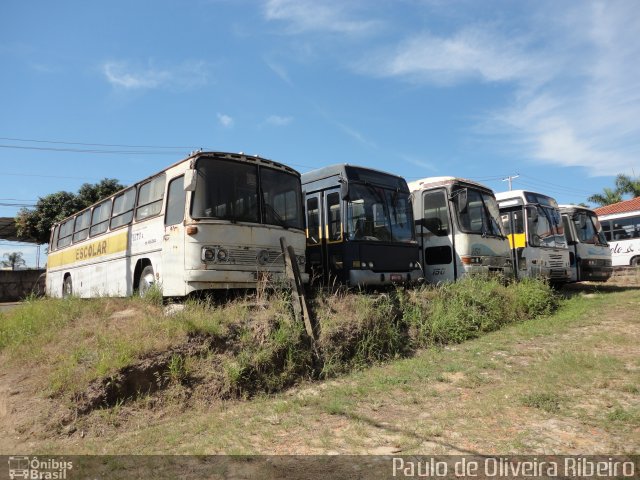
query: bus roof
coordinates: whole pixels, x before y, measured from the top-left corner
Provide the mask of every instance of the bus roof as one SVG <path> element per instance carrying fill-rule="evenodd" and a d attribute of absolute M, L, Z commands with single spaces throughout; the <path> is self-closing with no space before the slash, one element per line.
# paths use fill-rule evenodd
<path fill-rule="evenodd" d="M 433 177 L 428 177 L 408 183 L 410 191 L 415 191 L 439 186 L 452 185 L 458 183 L 492 192 L 493 193 L 492 189 L 480 183 L 468 179 L 450 176 L 437 176 Z"/>
<path fill-rule="evenodd" d="M 356 182 L 376 184 L 382 186 L 397 188 L 403 191 L 409 191 L 405 179 L 397 175 L 379 170 L 348 164 L 344 164 L 335 164 L 308 172 L 302 174 L 301 179 L 303 187 L 312 184 L 311 188 L 327 188 L 333 184 L 338 185 L 340 177 L 344 178 L 349 182 Z"/>
<path fill-rule="evenodd" d="M 342 163 L 340 164 L 335 164 L 321 168 L 302 174 L 302 183 L 308 183 L 319 180 L 342 174 L 347 176 L 349 168 L 354 170 L 367 171 L 375 173 L 398 178 L 402 178 L 397 175 L 387 172 L 379 170 L 346 163 Z"/>
<path fill-rule="evenodd" d="M 137 181 L 83 209 L 76 212 L 53 224 L 51 229 L 55 228 L 56 225 L 61 224 L 80 213 L 90 209 L 108 199 L 116 196 L 135 185 L 143 183 L 157 176 L 170 169 L 190 160 L 197 160 L 201 158 L 215 158 L 225 160 L 233 160 L 248 163 L 257 163 L 261 165 L 286 171 L 300 178 L 300 173 L 296 170 L 284 164 L 277 162 L 255 155 L 247 155 L 242 152 L 236 153 L 209 151 L 197 151 L 182 159 L 149 176 Z"/>
<path fill-rule="evenodd" d="M 570 213 L 578 211 L 583 211 L 594 214 L 595 216 L 595 213 L 593 209 L 579 205 L 575 205 L 563 204 L 562 205 L 558 205 L 559 208 L 562 213 Z"/>

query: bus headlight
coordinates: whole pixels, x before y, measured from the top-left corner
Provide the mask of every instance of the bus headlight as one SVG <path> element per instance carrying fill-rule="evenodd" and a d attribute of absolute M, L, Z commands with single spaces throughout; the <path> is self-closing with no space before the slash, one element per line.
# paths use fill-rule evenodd
<path fill-rule="evenodd" d="M 226 262 L 228 259 L 229 258 L 228 253 L 225 249 L 220 248 L 218 251 L 217 256 L 217 260 L 221 262 Z"/>
<path fill-rule="evenodd" d="M 414 264 L 413 262 L 409 262 L 409 268 L 412 269 L 414 268 Z"/>
<path fill-rule="evenodd" d="M 201 256 L 202 260 L 207 261 L 214 261 L 216 257 L 215 250 L 216 249 L 206 247 L 202 249 L 202 254 Z"/>
<path fill-rule="evenodd" d="M 371 260 L 368 264 L 369 268 L 372 269 L 374 268 L 374 264 Z"/>

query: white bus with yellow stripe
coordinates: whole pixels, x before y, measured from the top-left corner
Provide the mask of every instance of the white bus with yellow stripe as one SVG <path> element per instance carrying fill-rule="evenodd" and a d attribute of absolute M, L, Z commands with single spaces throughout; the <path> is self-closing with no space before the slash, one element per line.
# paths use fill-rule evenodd
<path fill-rule="evenodd" d="M 217 152 L 198 152 L 159 173 L 123 190 L 56 224 L 52 229 L 47 267 L 47 294 L 54 297 L 73 295 L 83 297 L 132 295 L 136 291 L 145 292 L 155 283 L 166 297 L 183 296 L 198 290 L 240 288 L 254 288 L 264 278 L 276 279 L 283 275 L 285 267 L 280 244 L 281 236 L 293 248 L 301 265 L 305 260 L 305 237 L 300 176 L 298 172 L 284 165 L 260 157 Z"/>
<path fill-rule="evenodd" d="M 560 284 L 570 281 L 570 257 L 559 208 L 555 199 L 539 193 L 521 190 L 516 190 L 496 194 L 504 229 L 510 242 L 516 276 L 520 278 L 525 277 L 545 278 L 553 283 Z"/>

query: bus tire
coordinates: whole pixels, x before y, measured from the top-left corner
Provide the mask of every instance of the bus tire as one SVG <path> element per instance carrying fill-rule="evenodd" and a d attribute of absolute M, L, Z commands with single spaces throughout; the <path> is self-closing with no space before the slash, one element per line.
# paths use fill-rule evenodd
<path fill-rule="evenodd" d="M 142 270 L 139 281 L 139 286 L 138 290 L 140 297 L 144 297 L 148 291 L 155 283 L 155 279 L 153 267 L 150 265 L 148 265 Z"/>
<path fill-rule="evenodd" d="M 634 256 L 630 261 L 630 265 L 635 267 L 640 266 L 640 256 Z"/>
<path fill-rule="evenodd" d="M 66 275 L 63 281 L 63 289 L 62 294 L 63 298 L 67 298 L 72 296 L 73 294 L 73 289 L 72 280 L 70 275 Z"/>

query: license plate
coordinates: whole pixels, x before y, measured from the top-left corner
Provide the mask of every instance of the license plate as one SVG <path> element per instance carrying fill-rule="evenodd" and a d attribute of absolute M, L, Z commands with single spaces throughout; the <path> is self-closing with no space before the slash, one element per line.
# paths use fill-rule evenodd
<path fill-rule="evenodd" d="M 402 282 L 403 278 L 401 274 L 391 274 L 390 277 L 391 281 L 394 282 Z"/>

